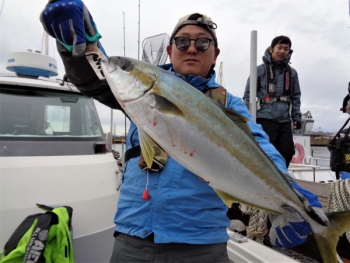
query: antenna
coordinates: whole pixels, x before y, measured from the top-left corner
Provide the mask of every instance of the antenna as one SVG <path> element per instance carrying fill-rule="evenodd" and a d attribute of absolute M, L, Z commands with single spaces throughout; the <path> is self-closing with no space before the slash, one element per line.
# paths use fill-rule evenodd
<path fill-rule="evenodd" d="M 139 61 L 140 53 L 140 0 L 139 1 L 139 14 L 138 29 L 138 59 Z"/>
<path fill-rule="evenodd" d="M 49 51 L 48 45 L 49 39 L 47 32 L 43 30 L 43 41 L 42 48 L 41 52 L 46 55 L 48 55 Z"/>
<path fill-rule="evenodd" d="M 125 55 L 125 51 L 126 53 L 125 46 L 125 13 L 123 10 L 123 30 L 124 34 L 123 32 L 124 36 L 123 34 L 124 44 L 124 49 L 123 47 L 124 51 L 124 57 Z"/>
<path fill-rule="evenodd" d="M 106 141 L 107 139 L 107 144 L 111 143 L 110 144 L 110 151 L 114 150 L 113 149 L 113 110 L 111 107 L 111 114 L 110 129 L 110 137 L 109 139 L 107 135 Z"/>
<path fill-rule="evenodd" d="M 111 145 L 110 149 L 112 152 L 113 148 L 113 110 L 111 107 L 111 117 L 110 130 L 111 136 L 110 145 Z M 125 13 L 123 10 L 123 41 L 124 57 L 126 52 L 125 43 Z M 124 156 L 124 144 L 122 144 L 122 153 Z M 125 135 L 126 133 L 126 115 L 125 117 Z M 116 132 L 115 123 L 114 125 L 114 133 Z"/>
<path fill-rule="evenodd" d="M 125 152 L 124 145 L 125 143 L 126 145 L 126 136 L 127 132 L 126 127 L 126 114 L 124 117 L 124 132 L 125 136 L 124 134 L 125 138 L 124 143 L 122 141 L 122 155 L 123 157 Z M 124 38 L 124 56 L 126 55 L 125 42 L 125 14 L 123 10 L 123 22 Z"/>
<path fill-rule="evenodd" d="M 3 0 L 2 5 L 1 3 L 0 13 L 0 17 L 3 9 L 3 8 L 5 0 Z"/>
<path fill-rule="evenodd" d="M 251 31 L 250 56 L 250 98 L 249 109 L 251 114 L 252 114 L 254 122 L 256 122 L 256 102 L 255 104 L 256 98 L 257 77 L 257 32 L 258 31 L 255 30 Z"/>
<path fill-rule="evenodd" d="M 218 82 L 222 87 L 223 83 L 223 62 L 221 62 L 220 65 L 218 79 L 217 83 Z"/>

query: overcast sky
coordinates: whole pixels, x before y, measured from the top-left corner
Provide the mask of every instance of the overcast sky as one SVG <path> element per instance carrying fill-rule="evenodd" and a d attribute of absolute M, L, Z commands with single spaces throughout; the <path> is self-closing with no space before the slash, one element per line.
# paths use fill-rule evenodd
<path fill-rule="evenodd" d="M 250 37 L 253 30 L 257 31 L 258 42 L 257 53 L 257 63 L 261 65 L 261 57 L 273 38 L 278 35 L 286 35 L 291 38 L 293 53 L 291 64 L 298 72 L 302 95 L 301 99 L 302 105 L 300 110 L 304 113 L 310 110 L 315 120 L 314 128 L 330 132 L 338 130 L 350 115 L 342 113 L 339 109 L 347 92 L 347 86 L 350 80 L 350 35 L 349 0 L 214 0 L 179 0 L 175 1 L 165 0 L 139 0 L 127 0 L 85 0 L 84 2 L 90 11 L 102 36 L 101 42 L 109 55 L 124 56 L 124 40 L 126 57 L 142 58 L 142 42 L 145 38 L 163 33 L 170 35 L 179 18 L 190 13 L 197 12 L 207 14 L 218 25 L 217 32 L 218 41 L 221 52 L 218 58 L 216 70 L 218 71 L 220 62 L 223 62 L 224 87 L 235 96 L 242 97 L 250 69 Z M 38 16 L 47 2 L 46 0 L 0 0 L 0 73 L 7 73 L 6 66 L 8 52 L 32 50 L 42 50 L 42 42 L 43 30 Z M 103 105 L 96 103 L 101 120 L 105 131 L 109 131 L 111 110 Z M 113 111 L 116 132 L 120 134 L 124 132 L 124 117 L 119 111 Z M 56 50 L 54 42 L 51 38 L 49 52 L 58 62 L 59 77 L 63 77 L 64 69 Z"/>

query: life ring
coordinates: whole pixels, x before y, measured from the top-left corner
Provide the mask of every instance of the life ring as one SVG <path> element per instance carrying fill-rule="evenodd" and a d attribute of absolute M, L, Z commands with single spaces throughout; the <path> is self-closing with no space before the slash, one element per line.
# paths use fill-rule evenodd
<path fill-rule="evenodd" d="M 298 143 L 294 143 L 295 154 L 292 158 L 292 162 L 297 164 L 302 163 L 303 160 L 305 156 L 305 151 L 304 147 L 300 144 Z"/>

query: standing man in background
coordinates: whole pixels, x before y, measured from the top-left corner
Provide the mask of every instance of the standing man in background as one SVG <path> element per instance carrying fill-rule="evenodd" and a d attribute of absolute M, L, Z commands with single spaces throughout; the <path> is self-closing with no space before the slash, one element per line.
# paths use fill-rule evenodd
<path fill-rule="evenodd" d="M 298 131 L 301 127 L 301 121 L 300 100 L 301 94 L 297 71 L 293 68 L 289 66 L 290 59 L 293 51 L 291 48 L 292 44 L 290 39 L 286 36 L 278 36 L 273 39 L 271 45 L 267 48 L 263 57 L 263 63 L 257 67 L 257 118 L 256 122 L 260 124 L 268 135 L 271 142 L 284 158 L 287 168 L 294 154 L 293 129 Z M 246 86 L 243 98 L 245 105 L 249 108 L 250 86 L 250 78 L 249 76 Z"/>

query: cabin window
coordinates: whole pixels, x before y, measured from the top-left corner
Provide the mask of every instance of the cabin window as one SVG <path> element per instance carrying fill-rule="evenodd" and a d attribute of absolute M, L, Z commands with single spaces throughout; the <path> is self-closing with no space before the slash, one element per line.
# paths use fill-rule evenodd
<path fill-rule="evenodd" d="M 47 89 L 40 89 L 2 85 L 0 91 L 0 137 L 26 137 L 47 138 L 51 137 L 60 138 L 72 137 L 87 138 L 99 137 L 103 136 L 102 130 L 95 107 L 90 99 L 78 93 L 59 91 Z"/>

